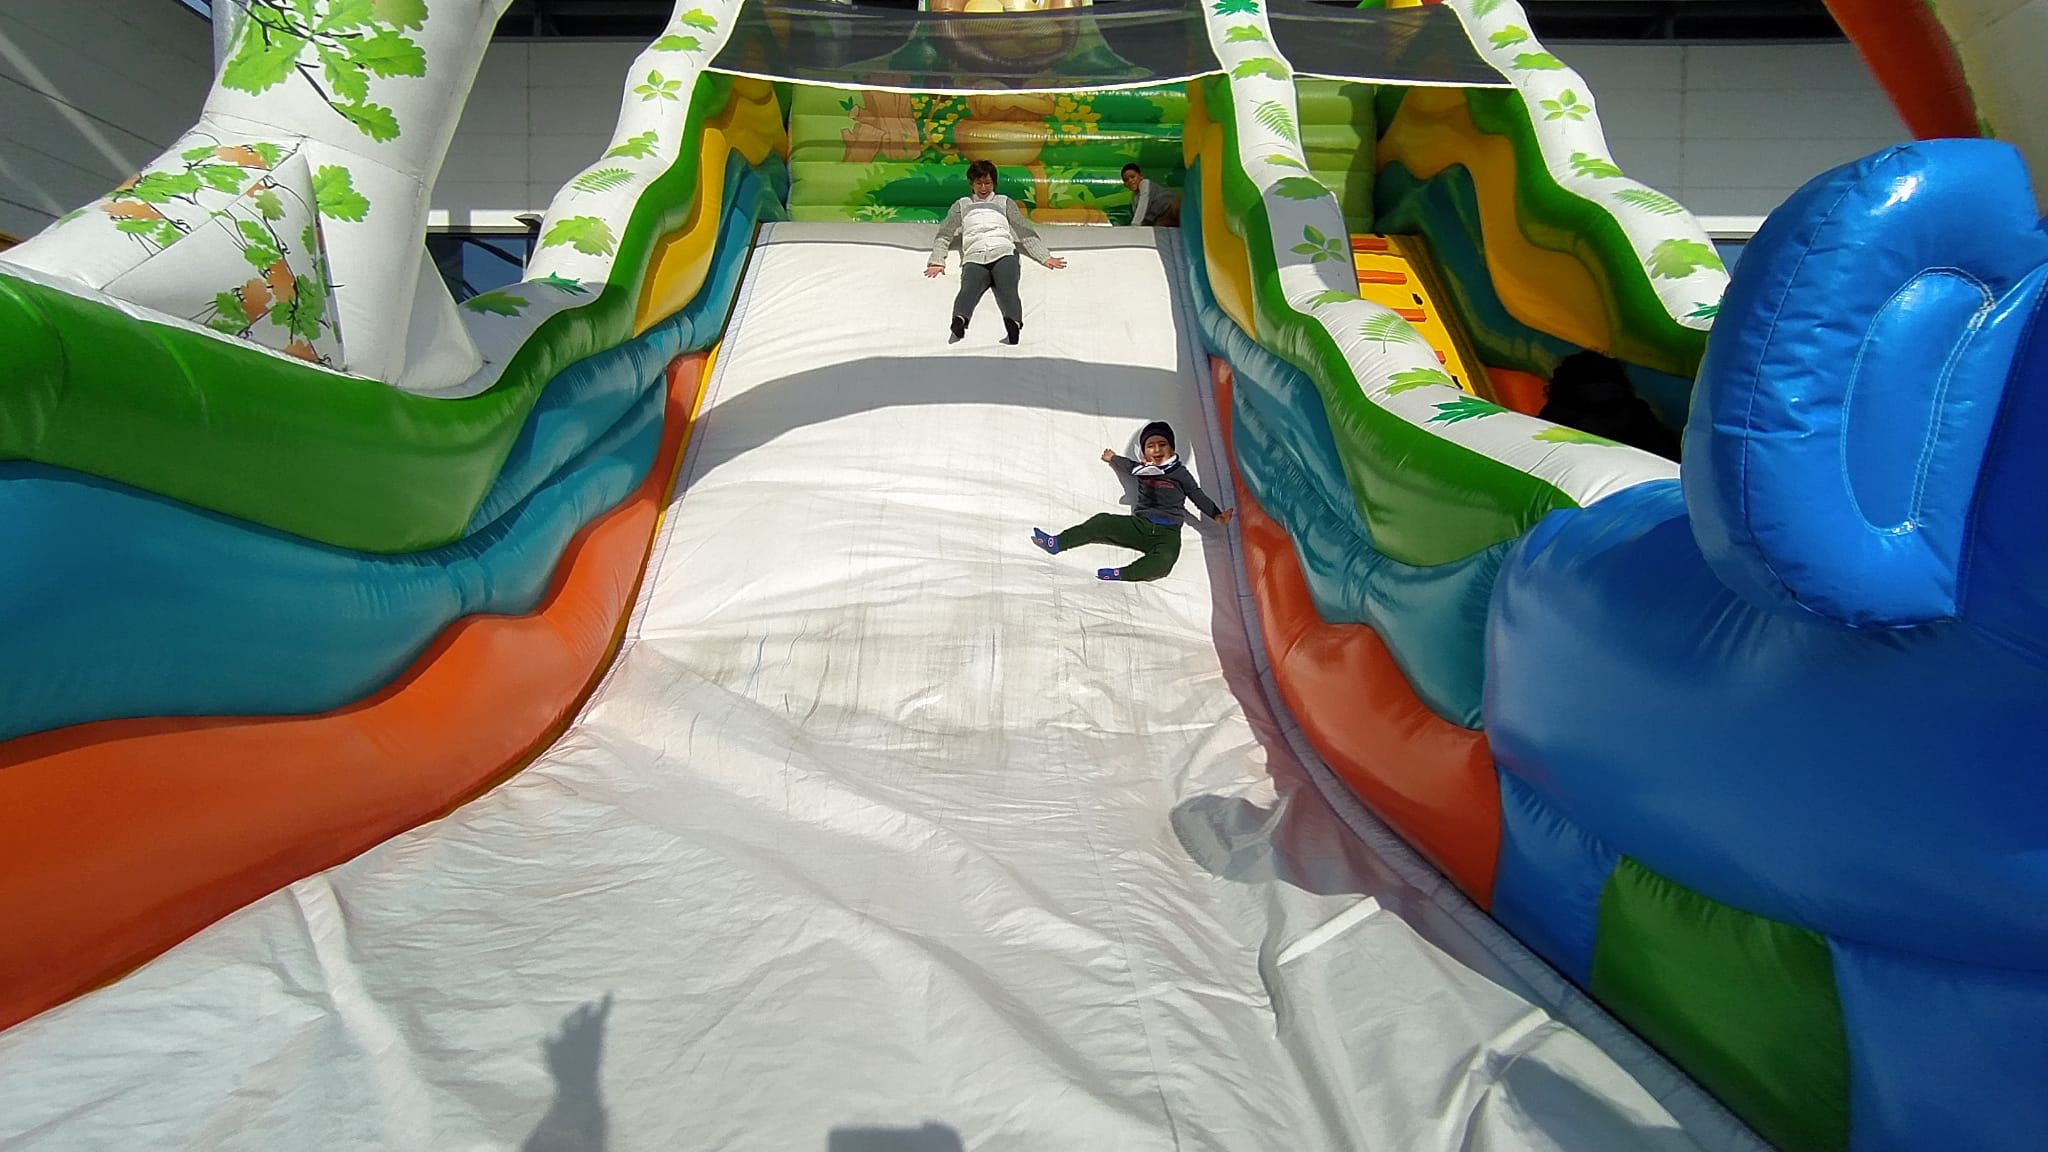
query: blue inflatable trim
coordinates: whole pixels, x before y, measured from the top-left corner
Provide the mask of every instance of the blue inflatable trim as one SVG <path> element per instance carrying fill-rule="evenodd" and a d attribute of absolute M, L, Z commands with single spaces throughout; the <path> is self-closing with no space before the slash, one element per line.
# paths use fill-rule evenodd
<path fill-rule="evenodd" d="M 677 352 L 710 345 L 725 325 L 758 218 L 780 212 L 759 178 L 737 163 L 711 274 L 692 305 L 631 343 L 574 364 L 550 382 L 470 531 L 462 541 L 428 552 L 387 557 L 332 549 L 79 474 L 27 464 L 0 466 L 0 535 L 37 543 L 0 556 L 0 739 L 94 720 L 152 715 L 270 715 L 318 712 L 361 699 L 402 671 L 437 634 L 465 614 L 527 612 L 537 605 L 571 536 L 638 487 L 660 441 L 664 367 Z"/>
<path fill-rule="evenodd" d="M 1214 302 L 1200 245 L 1200 188 L 1192 177 L 1183 200 L 1182 229 L 1189 283 L 1197 303 L 1197 320 L 1207 350 L 1231 364 L 1236 385 L 1233 391 L 1233 426 L 1237 469 L 1259 504 L 1288 531 L 1319 616 L 1330 622 L 1367 624 L 1380 636 L 1422 702 L 1436 715 L 1465 728 L 1477 727 L 1480 720 L 1485 618 L 1493 580 L 1511 543 L 1503 543 L 1443 566 L 1416 567 L 1395 562 L 1376 550 L 1347 483 L 1317 389 L 1301 371 L 1251 340 Z"/>

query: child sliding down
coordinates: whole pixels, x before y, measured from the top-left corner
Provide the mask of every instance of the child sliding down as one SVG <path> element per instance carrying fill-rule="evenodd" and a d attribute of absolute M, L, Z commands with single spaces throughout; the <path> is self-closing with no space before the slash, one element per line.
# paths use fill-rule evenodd
<path fill-rule="evenodd" d="M 1005 344 L 1017 345 L 1022 325 L 1022 312 L 1018 289 L 1020 271 L 1019 248 L 1046 267 L 1054 270 L 1065 268 L 1065 260 L 1052 255 L 1012 200 L 994 192 L 997 170 L 991 162 L 978 159 L 967 168 L 971 194 L 956 201 L 937 232 L 924 274 L 929 278 L 943 276 L 947 251 L 957 243 L 962 253 L 962 285 L 953 307 L 949 343 L 960 342 L 981 296 L 993 286 L 1006 329 Z"/>
<path fill-rule="evenodd" d="M 1097 578 L 1107 581 L 1151 581 L 1165 576 L 1174 566 L 1180 552 L 1180 529 L 1186 518 L 1185 502 L 1190 501 L 1218 524 L 1227 524 L 1233 514 L 1210 499 L 1175 455 L 1173 433 L 1166 422 L 1155 421 L 1146 425 L 1140 435 L 1141 464 L 1105 449 L 1101 457 L 1120 472 L 1136 477 L 1141 491 L 1132 514 L 1101 513 L 1055 536 L 1034 528 L 1032 541 L 1050 555 L 1087 544 L 1108 543 L 1143 552 L 1140 558 L 1120 568 L 1099 568 Z"/>

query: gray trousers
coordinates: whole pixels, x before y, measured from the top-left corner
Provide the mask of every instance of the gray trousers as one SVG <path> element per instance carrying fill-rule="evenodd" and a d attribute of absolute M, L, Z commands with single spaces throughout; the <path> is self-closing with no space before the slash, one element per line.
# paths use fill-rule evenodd
<path fill-rule="evenodd" d="M 962 283 L 953 308 L 953 314 L 963 319 L 970 319 L 981 297 L 993 286 L 999 309 L 1005 319 L 1021 322 L 1021 303 L 1018 290 L 1020 271 L 1020 258 L 1015 252 L 990 264 L 963 263 L 961 270 Z"/>

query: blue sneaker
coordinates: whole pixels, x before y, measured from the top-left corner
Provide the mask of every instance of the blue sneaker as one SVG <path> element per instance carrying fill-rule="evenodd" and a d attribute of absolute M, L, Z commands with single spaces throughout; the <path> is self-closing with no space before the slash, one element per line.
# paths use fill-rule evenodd
<path fill-rule="evenodd" d="M 1057 537 L 1046 533 L 1040 529 L 1034 528 L 1032 534 L 1033 543 L 1049 554 L 1058 554 L 1060 547 Z"/>
<path fill-rule="evenodd" d="M 1103 568 L 1098 570 L 1097 575 L 1098 579 L 1104 581 L 1118 581 L 1121 579 L 1120 570 L 1116 568 Z"/>

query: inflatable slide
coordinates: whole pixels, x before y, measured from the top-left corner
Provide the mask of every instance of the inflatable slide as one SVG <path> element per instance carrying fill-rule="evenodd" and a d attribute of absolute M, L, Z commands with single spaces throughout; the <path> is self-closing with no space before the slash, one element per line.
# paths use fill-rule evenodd
<path fill-rule="evenodd" d="M 2047 249 L 2016 152 L 1984 140 L 1905 145 L 1818 179 L 1772 216 L 1732 287 L 1694 219 L 1613 164 L 1592 97 L 1507 0 L 1345 9 L 1269 0 L 986 13 L 684 0 L 624 80 L 614 137 L 551 204 L 522 282 L 456 303 L 418 247 L 434 179 L 503 0 L 311 0 L 252 6 L 195 128 L 138 176 L 0 258 L 0 1011 L 0 1146 L 675 1148 L 2033 1148 L 2048 1127 L 2048 945 L 2039 939 L 2048 797 L 2030 777 L 2045 673 L 2026 442 Z M 1107 550 L 1046 557 L 1028 542 L 1124 497 L 1102 455 L 1154 418 L 1234 522 L 1191 526 L 1171 577 L 1145 586 L 1095 580 Z M 949 346 L 952 280 L 919 277 L 931 226 L 983 158 L 1069 266 L 1025 271 L 1023 344 L 999 345 L 992 304 Z M 1584 348 L 1610 353 L 1685 445 L 1684 467 L 1534 417 L 1550 370 Z M 1125 162 L 1182 196 L 1181 230 L 1130 229 Z"/>

